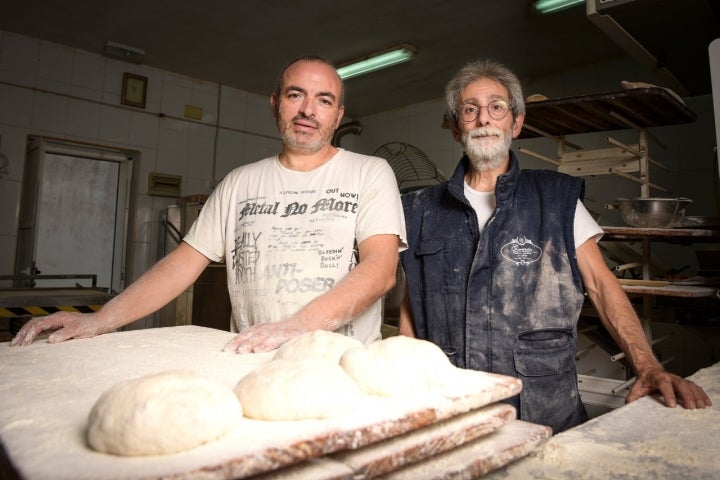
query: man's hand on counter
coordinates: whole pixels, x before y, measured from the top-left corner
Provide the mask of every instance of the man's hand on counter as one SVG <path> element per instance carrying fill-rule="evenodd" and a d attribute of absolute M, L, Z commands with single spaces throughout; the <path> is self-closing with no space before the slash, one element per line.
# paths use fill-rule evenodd
<path fill-rule="evenodd" d="M 23 325 L 15 337 L 10 341 L 10 346 L 21 346 L 30 345 L 35 339 L 39 335 L 44 332 L 54 331 L 47 339 L 48 343 L 58 343 L 73 338 L 89 338 L 104 333 L 99 329 L 100 322 L 95 318 L 97 314 L 93 313 L 89 313 L 65 312 L 61 311 L 48 316 L 36 317 L 30 320 Z"/>
<path fill-rule="evenodd" d="M 229 342 L 222 350 L 240 354 L 251 353 L 260 353 L 270 351 L 278 348 L 287 341 L 311 330 L 297 322 L 287 320 L 281 322 L 256 324 L 244 330 Z"/>
<path fill-rule="evenodd" d="M 709 397 L 703 389 L 691 381 L 670 373 L 660 368 L 649 371 L 638 377 L 631 389 L 626 399 L 628 403 L 655 392 L 659 392 L 662 396 L 667 407 L 675 407 L 679 402 L 685 409 L 693 409 L 710 407 L 712 403 Z"/>

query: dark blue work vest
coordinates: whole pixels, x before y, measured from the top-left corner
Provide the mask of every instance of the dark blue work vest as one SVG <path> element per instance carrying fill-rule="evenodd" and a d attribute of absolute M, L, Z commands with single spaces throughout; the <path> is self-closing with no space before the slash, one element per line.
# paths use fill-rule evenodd
<path fill-rule="evenodd" d="M 441 346 L 456 366 L 513 376 L 522 379 L 523 387 L 521 394 L 507 401 L 517 407 L 519 419 L 551 426 L 555 433 L 583 422 L 587 417 L 579 396 L 575 364 L 577 337 L 576 327 L 584 297 L 575 251 L 573 228 L 576 205 L 585 193 L 582 179 L 547 170 L 521 170 L 512 151 L 509 171 L 497 179 L 495 211 L 480 234 L 475 213 L 464 195 L 464 177 L 470 165 L 466 156 L 462 158 L 449 182 L 403 195 L 409 248 L 401 256 L 409 290 L 416 334 Z"/>

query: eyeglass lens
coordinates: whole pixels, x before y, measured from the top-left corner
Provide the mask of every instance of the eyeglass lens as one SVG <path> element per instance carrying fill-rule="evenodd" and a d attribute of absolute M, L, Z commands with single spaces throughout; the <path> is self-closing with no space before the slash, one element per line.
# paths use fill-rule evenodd
<path fill-rule="evenodd" d="M 471 122 L 477 120 L 480 114 L 481 108 L 486 108 L 490 117 L 496 120 L 499 120 L 505 117 L 508 113 L 510 109 L 509 104 L 504 100 L 499 99 L 491 101 L 487 106 L 482 107 L 471 103 L 462 104 L 459 113 L 460 118 L 465 122 Z"/>

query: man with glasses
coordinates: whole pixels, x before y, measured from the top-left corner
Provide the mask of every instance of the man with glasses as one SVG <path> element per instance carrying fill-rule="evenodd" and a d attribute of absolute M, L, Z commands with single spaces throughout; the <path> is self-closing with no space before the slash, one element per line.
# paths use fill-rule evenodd
<path fill-rule="evenodd" d="M 521 170 L 510 146 L 521 130 L 526 110 L 518 77 L 502 65 L 491 61 L 474 61 L 462 68 L 446 86 L 446 104 L 453 137 L 463 145 L 465 153 L 449 182 L 403 195 L 409 249 L 400 254 L 407 281 L 400 319 L 400 333 L 429 340 L 441 346 L 456 366 L 513 376 L 523 380 L 523 392 L 507 401 L 516 407 L 519 419 L 551 426 L 555 434 L 588 419 L 579 395 L 575 362 L 578 320 L 586 292 L 598 312 L 603 324 L 624 352 L 638 378 L 627 396 L 628 402 L 658 391 L 670 408 L 681 402 L 685 408 L 706 408 L 712 402 L 696 384 L 665 371 L 653 354 L 633 307 L 603 258 L 596 243 L 603 232 L 583 206 L 584 180 L 548 170 Z"/>

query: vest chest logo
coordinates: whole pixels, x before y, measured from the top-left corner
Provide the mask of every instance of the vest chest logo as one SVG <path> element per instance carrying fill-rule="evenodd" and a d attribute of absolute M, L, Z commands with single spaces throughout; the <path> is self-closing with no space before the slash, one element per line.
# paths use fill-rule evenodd
<path fill-rule="evenodd" d="M 530 240 L 522 236 L 515 238 L 510 242 L 502 246 L 500 252 L 503 257 L 519 266 L 522 265 L 528 265 L 539 260 L 542 254 L 542 250 Z"/>

